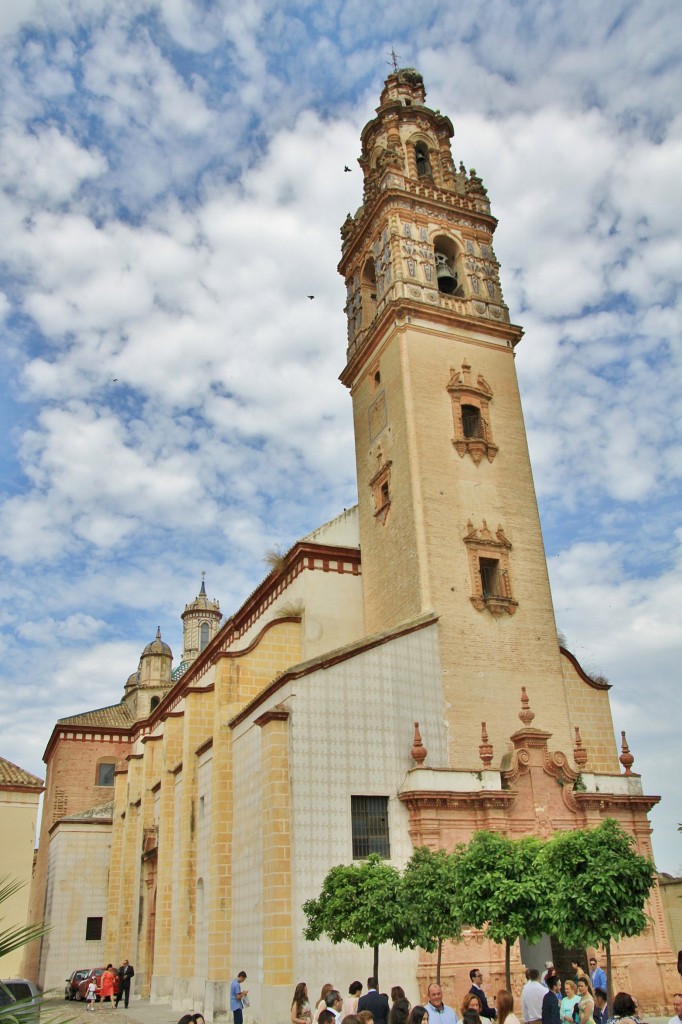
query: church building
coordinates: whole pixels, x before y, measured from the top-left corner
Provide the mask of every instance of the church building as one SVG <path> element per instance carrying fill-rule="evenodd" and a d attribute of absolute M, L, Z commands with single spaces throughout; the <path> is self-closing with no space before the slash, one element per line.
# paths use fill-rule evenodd
<path fill-rule="evenodd" d="M 371 950 L 304 940 L 302 903 L 317 895 L 328 868 L 377 852 L 401 868 L 417 845 L 449 849 L 479 829 L 541 837 L 615 818 L 634 836 L 637 851 L 651 857 L 649 811 L 659 798 L 645 795 L 624 736 L 620 753 L 615 742 L 607 682 L 588 677 L 557 635 L 514 361 L 523 330 L 509 321 L 493 245 L 496 223 L 482 178 L 452 161 L 450 119 L 426 106 L 422 75 L 407 68 L 388 75 L 375 116 L 362 131 L 363 205 L 343 223 L 340 270 L 347 287 L 348 346 L 341 380 L 350 391 L 354 420 L 359 504 L 295 543 L 242 606 L 220 625 L 220 608 L 202 592 L 185 610 L 183 661 L 173 673 L 171 652 L 159 636 L 148 645 L 119 705 L 58 721 L 47 749 L 46 807 L 33 895 L 37 918 L 49 907 L 50 871 L 64 870 L 49 849 L 79 813 L 111 801 L 106 835 L 108 886 L 100 914 L 100 961 L 130 959 L 138 991 L 181 1011 L 201 1010 L 209 1021 L 229 1018 L 229 980 L 245 970 L 253 1022 L 288 1023 L 294 985 L 305 979 L 312 998 L 326 980 L 342 989 L 371 971 Z M 651 895 L 647 932 L 613 947 L 615 988 L 635 992 L 646 1012 L 661 1012 L 678 983 L 658 890 Z M 504 981 L 504 951 L 472 929 L 461 944 L 445 946 L 441 975 L 446 1003 L 458 1005 L 469 986 L 469 967 L 480 966 L 491 993 Z M 423 1001 L 435 967 L 430 953 L 382 949 L 382 989 L 400 983 L 412 1002 Z M 33 969 L 48 984 L 68 967 L 34 948 Z M 516 994 L 531 952 L 517 947 L 511 956 Z"/>

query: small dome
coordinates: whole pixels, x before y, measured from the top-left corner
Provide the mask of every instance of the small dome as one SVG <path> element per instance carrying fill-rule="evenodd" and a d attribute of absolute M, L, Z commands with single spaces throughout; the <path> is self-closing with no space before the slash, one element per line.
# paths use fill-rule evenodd
<path fill-rule="evenodd" d="M 161 636 L 160 627 L 157 628 L 156 638 L 146 646 L 142 653 L 142 657 L 149 655 L 164 655 L 172 658 L 172 652 L 168 644 L 161 640 Z"/>
<path fill-rule="evenodd" d="M 139 683 L 139 671 L 134 671 L 128 678 L 125 685 L 125 689 L 126 691 L 138 685 Z"/>

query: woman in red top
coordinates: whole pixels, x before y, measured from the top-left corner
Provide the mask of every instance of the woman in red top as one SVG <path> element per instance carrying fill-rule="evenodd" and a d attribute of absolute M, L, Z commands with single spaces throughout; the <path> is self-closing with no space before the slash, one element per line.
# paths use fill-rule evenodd
<path fill-rule="evenodd" d="M 114 998 L 115 975 L 111 962 L 102 974 L 100 981 L 100 1011 L 102 1010 L 105 999 L 109 999 L 111 1008 L 115 1009 Z"/>

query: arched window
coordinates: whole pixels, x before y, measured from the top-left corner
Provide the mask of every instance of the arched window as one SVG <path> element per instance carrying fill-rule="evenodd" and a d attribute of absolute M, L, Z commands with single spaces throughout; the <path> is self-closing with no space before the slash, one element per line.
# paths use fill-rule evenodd
<path fill-rule="evenodd" d="M 369 326 L 373 320 L 376 313 L 377 301 L 377 292 L 376 273 L 374 261 L 370 256 L 366 262 L 363 269 L 361 281 L 362 315 L 362 324 L 363 328 Z"/>
<path fill-rule="evenodd" d="M 428 146 L 423 142 L 419 142 L 415 147 L 415 154 L 417 175 L 421 178 L 426 177 L 433 178 L 432 171 L 430 162 Z"/>
<path fill-rule="evenodd" d="M 438 289 L 441 293 L 459 296 L 463 296 L 463 290 L 459 282 L 456 266 L 457 248 L 453 240 L 445 236 L 440 236 L 434 240 L 434 248 Z"/>
<path fill-rule="evenodd" d="M 160 697 L 156 696 L 152 696 L 150 703 L 150 712 L 154 710 L 158 705 L 160 702 Z"/>
<path fill-rule="evenodd" d="M 200 625 L 200 642 L 199 647 L 200 651 L 204 650 L 208 644 L 210 639 L 210 627 L 209 623 L 204 621 Z"/>

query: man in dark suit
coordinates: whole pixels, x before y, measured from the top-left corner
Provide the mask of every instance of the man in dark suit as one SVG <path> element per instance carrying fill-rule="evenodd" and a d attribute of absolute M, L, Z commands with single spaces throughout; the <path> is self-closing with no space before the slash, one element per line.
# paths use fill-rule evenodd
<path fill-rule="evenodd" d="M 560 979 L 558 975 L 553 975 L 547 979 L 548 989 L 543 999 L 542 1006 L 542 1024 L 561 1024 L 561 1018 L 559 1006 L 559 1001 L 557 995 L 560 989 L 561 983 Z"/>
<path fill-rule="evenodd" d="M 487 998 L 481 986 L 483 977 L 480 969 L 475 968 L 470 971 L 471 989 L 468 991 L 472 994 L 477 996 L 481 1005 L 481 1011 L 480 1016 L 492 1020 L 496 1020 L 497 1016 L 496 1010 L 488 1006 Z"/>
<path fill-rule="evenodd" d="M 380 994 L 377 990 L 377 980 L 373 977 L 368 977 L 367 982 L 368 992 L 359 998 L 357 1011 L 368 1010 L 372 1012 L 374 1020 L 374 1024 L 387 1024 L 389 1009 L 389 1002 L 387 994 Z"/>
<path fill-rule="evenodd" d="M 126 958 L 123 962 L 118 971 L 119 984 L 118 991 L 116 995 L 115 1007 L 117 1008 L 122 997 L 124 998 L 124 1005 L 127 1010 L 129 1002 L 131 980 L 135 973 L 133 967 Z"/>

